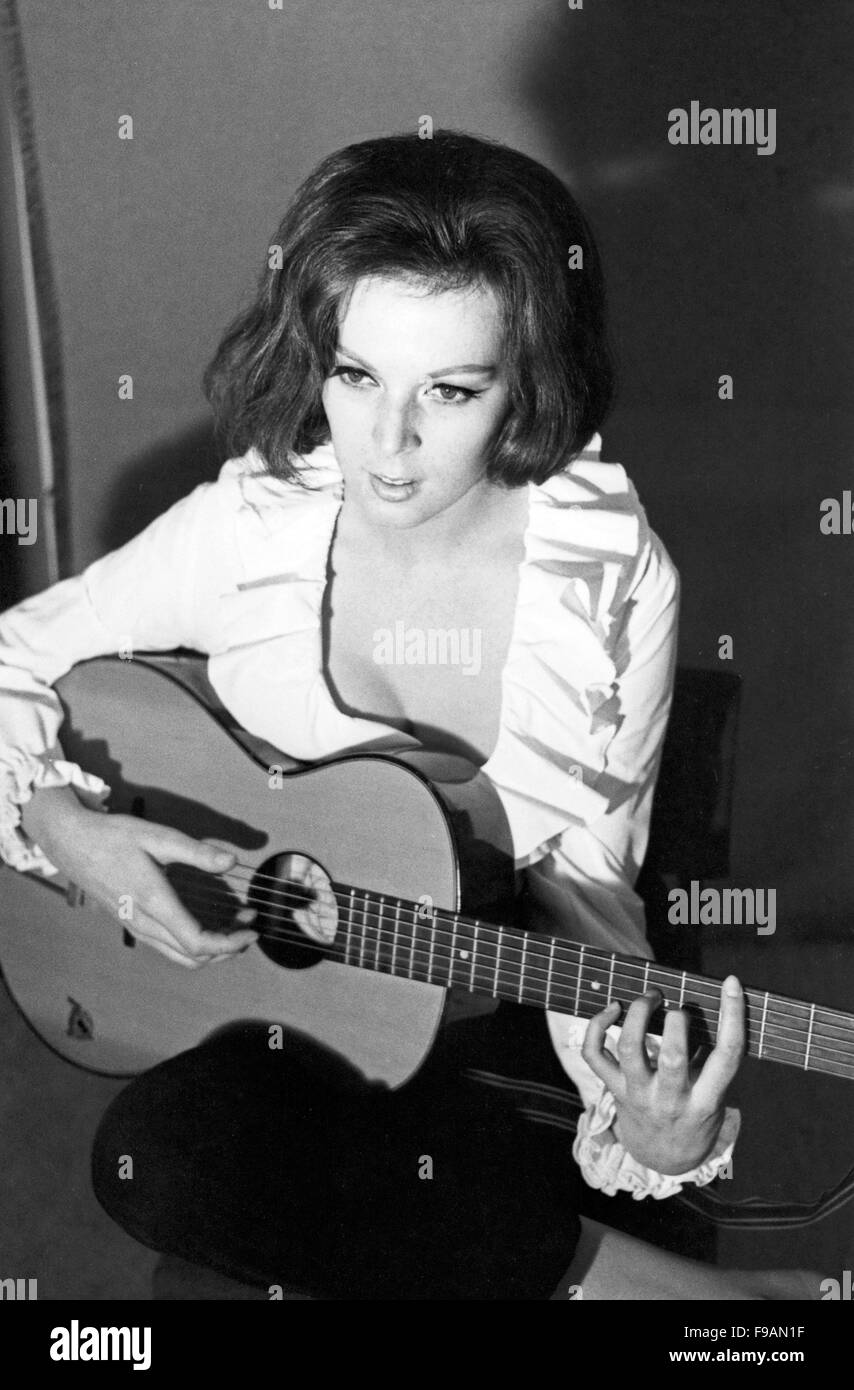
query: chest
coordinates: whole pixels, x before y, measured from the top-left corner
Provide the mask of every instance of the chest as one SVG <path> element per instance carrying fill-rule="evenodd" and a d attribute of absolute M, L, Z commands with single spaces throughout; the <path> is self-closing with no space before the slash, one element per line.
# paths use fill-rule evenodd
<path fill-rule="evenodd" d="M 355 715 L 379 719 L 416 737 L 426 745 L 460 753 L 482 764 L 494 749 L 500 725 L 503 671 L 511 642 L 518 593 L 520 552 L 512 548 L 500 559 L 443 572 L 438 568 L 417 572 L 357 561 L 337 566 L 327 590 L 325 633 L 327 674 L 340 704 Z"/>

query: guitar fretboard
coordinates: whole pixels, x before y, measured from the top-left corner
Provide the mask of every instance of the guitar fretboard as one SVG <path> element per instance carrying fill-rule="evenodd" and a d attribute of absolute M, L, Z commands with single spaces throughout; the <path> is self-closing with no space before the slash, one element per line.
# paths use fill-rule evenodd
<path fill-rule="evenodd" d="M 339 932 L 330 954 L 347 965 L 447 987 L 455 986 L 506 1000 L 582 1017 L 592 1017 L 613 1000 L 627 1004 L 651 987 L 661 991 L 664 1007 L 688 1008 L 701 1017 L 711 1041 L 717 1039 L 720 985 L 714 979 L 667 967 L 640 958 L 610 954 L 584 944 L 532 934 L 340 884 L 332 884 L 339 910 Z M 748 1054 L 809 1070 L 854 1079 L 854 1015 L 767 992 L 746 989 Z"/>

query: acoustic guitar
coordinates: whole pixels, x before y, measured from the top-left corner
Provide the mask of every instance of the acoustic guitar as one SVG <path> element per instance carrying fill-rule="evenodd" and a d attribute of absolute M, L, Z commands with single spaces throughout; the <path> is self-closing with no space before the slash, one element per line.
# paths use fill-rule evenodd
<path fill-rule="evenodd" d="M 626 1004 L 653 985 L 664 994 L 664 1007 L 687 1007 L 708 1042 L 717 1034 L 719 984 L 713 979 L 522 929 L 509 833 L 501 803 L 486 778 L 461 759 L 409 751 L 343 757 L 302 767 L 231 723 L 206 681 L 202 661 L 148 656 L 129 661 L 105 657 L 79 664 L 56 684 L 66 715 L 61 737 L 65 754 L 112 786 L 111 810 L 143 816 L 236 851 L 239 862 L 222 876 L 173 865 L 166 872 L 190 911 L 207 928 L 227 931 L 251 918 L 259 941 L 226 964 L 191 972 L 171 963 L 131 935 L 132 902 L 109 914 L 62 877 L 0 869 L 0 961 L 9 990 L 33 1028 L 60 1055 L 95 1072 L 128 1076 L 195 1045 L 219 1027 L 242 1020 L 297 1031 L 344 1056 L 367 1075 L 396 1087 L 410 1078 L 427 1057 L 450 1000 L 483 996 L 589 1018 L 614 999 Z M 803 1069 L 854 1078 L 854 1015 L 764 991 L 747 989 L 749 1054 Z"/>

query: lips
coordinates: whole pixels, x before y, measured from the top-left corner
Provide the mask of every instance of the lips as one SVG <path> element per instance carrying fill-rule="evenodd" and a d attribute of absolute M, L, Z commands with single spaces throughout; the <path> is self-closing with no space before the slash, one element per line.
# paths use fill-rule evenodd
<path fill-rule="evenodd" d="M 387 475 L 370 473 L 369 478 L 371 486 L 376 495 L 386 502 L 399 502 L 404 501 L 414 495 L 420 485 L 419 480 L 415 479 L 394 478 Z"/>

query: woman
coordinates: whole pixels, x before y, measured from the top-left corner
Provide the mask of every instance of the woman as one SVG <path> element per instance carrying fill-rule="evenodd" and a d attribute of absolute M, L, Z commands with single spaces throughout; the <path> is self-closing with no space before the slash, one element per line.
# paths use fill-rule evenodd
<path fill-rule="evenodd" d="M 673 675 L 678 580 L 621 467 L 598 461 L 598 436 L 613 388 L 598 255 L 583 216 L 560 181 L 524 154 L 446 131 L 425 142 L 409 135 L 368 141 L 333 154 L 304 182 L 272 243 L 256 300 L 226 334 L 205 381 L 230 457 L 215 483 L 203 484 L 121 549 L 0 617 L 5 786 L 2 855 L 17 868 L 61 869 L 104 906 L 132 894 L 135 935 L 185 967 L 223 961 L 255 940 L 249 928 L 226 936 L 201 929 L 178 900 L 160 867 L 175 861 L 222 873 L 235 859 L 172 829 L 123 816 L 98 817 L 109 790 L 61 756 L 59 703 L 49 685 L 75 662 L 106 652 L 190 647 L 208 653 L 211 683 L 244 727 L 301 760 L 409 739 L 463 753 L 483 768 L 503 800 L 531 906 L 530 927 L 627 953 L 649 955 L 634 880 L 643 858 Z M 577 1234 L 573 1193 L 558 1193 L 567 1220 L 555 1231 L 553 1205 L 518 1180 L 531 1139 L 506 1112 L 479 1100 L 440 1063 L 393 1096 L 299 1054 L 281 1063 L 250 1036 L 212 1041 L 133 1082 L 109 1111 L 95 1147 L 96 1193 L 138 1239 L 254 1282 L 369 1297 L 547 1297 Z M 579 1021 L 548 1015 L 553 1042 L 587 1103 L 574 1153 L 592 1185 L 664 1197 L 687 1181 L 708 1182 L 730 1157 L 738 1119 L 723 1103 L 743 1046 L 742 992 L 733 978 L 722 989 L 720 1038 L 699 1076 L 689 1068 L 685 1014 L 669 1013 L 656 1065 L 645 1050 L 646 1025 L 659 1000 L 653 990 L 628 1008 L 616 1056 L 604 1044 L 620 1006 L 607 1007 L 585 1030 Z M 478 660 L 465 666 L 390 660 L 382 634 L 404 629 L 477 634 Z M 443 1181 L 415 1182 L 411 1143 L 417 1153 L 439 1151 Z M 117 1180 L 118 1156 L 136 1156 L 134 1182 Z"/>

